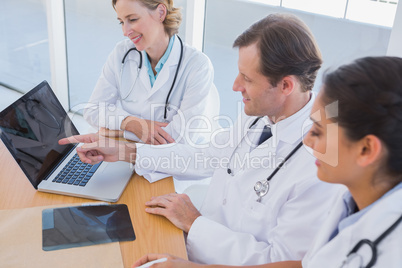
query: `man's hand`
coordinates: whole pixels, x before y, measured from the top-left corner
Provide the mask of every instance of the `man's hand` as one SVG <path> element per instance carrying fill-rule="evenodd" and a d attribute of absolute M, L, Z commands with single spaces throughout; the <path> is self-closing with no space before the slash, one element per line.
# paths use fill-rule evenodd
<path fill-rule="evenodd" d="M 152 261 L 163 258 L 167 258 L 167 261 L 160 263 L 155 264 L 150 267 L 161 268 L 170 268 L 174 267 L 179 268 L 194 268 L 201 267 L 201 265 L 193 263 L 168 254 L 149 254 L 142 257 L 134 263 L 132 267 L 137 267 L 149 262 Z"/>
<path fill-rule="evenodd" d="M 179 194 L 174 193 L 170 194 L 157 197 L 152 197 L 150 201 L 146 202 L 146 212 L 153 214 L 160 215 L 164 216 L 172 222 L 175 226 L 188 233 L 193 223 L 201 214 L 195 207 L 192 203 L 189 197 L 185 194 Z"/>
<path fill-rule="evenodd" d="M 130 162 L 134 164 L 135 161 L 136 147 L 134 143 L 129 143 L 118 141 L 114 139 L 106 138 L 98 133 L 97 134 L 77 135 L 66 138 L 59 140 L 59 144 L 63 145 L 73 143 L 84 143 L 82 146 L 77 148 L 77 153 L 83 163 L 96 164 L 102 161 L 110 162 L 123 161 Z"/>
<path fill-rule="evenodd" d="M 141 119 L 131 116 L 124 118 L 121 127 L 123 129 L 132 132 L 142 141 L 147 144 L 152 144 L 157 145 L 161 144 L 174 143 L 174 139 L 165 131 L 161 127 L 165 127 L 169 124 L 156 121 Z"/>
<path fill-rule="evenodd" d="M 120 137 L 124 137 L 124 131 L 120 130 L 111 130 L 107 128 L 101 127 L 99 130 L 99 134 L 106 137 L 116 137 L 114 138 Z"/>

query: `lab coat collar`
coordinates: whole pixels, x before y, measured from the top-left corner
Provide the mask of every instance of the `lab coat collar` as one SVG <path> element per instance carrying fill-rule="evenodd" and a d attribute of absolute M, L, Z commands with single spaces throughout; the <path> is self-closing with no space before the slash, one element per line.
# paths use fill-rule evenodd
<path fill-rule="evenodd" d="M 366 239 L 373 241 L 383 234 L 385 230 L 391 226 L 400 215 L 402 210 L 402 202 L 400 202 L 402 195 L 402 189 L 399 188 L 383 198 L 377 203 L 354 224 L 345 228 L 336 236 L 332 240 L 328 242 L 330 235 L 337 226 L 340 219 L 340 215 L 345 212 L 345 207 L 342 200 L 338 200 L 335 204 L 327 221 L 316 237 L 314 244 L 309 250 L 303 263 L 313 263 L 315 258 L 321 258 L 321 259 L 334 254 L 334 250 L 339 249 L 335 256 L 338 257 L 346 258 L 346 256 L 359 240 Z M 380 243 L 378 247 L 381 248 L 385 243 Z M 339 248 L 341 244 L 343 247 Z"/>
<path fill-rule="evenodd" d="M 340 221 L 338 229 L 341 231 L 351 225 L 352 225 L 360 219 L 364 215 L 373 207 L 383 199 L 384 199 L 391 195 L 395 192 L 402 189 L 402 183 L 400 183 L 394 187 L 377 200 L 373 203 L 361 210 L 357 212 L 354 212 L 353 209 L 357 208 L 357 206 L 350 192 L 346 192 L 343 198 L 347 211 L 347 217 L 344 219 Z"/>
<path fill-rule="evenodd" d="M 264 117 L 268 124 L 271 128 L 273 145 L 276 146 L 279 144 L 279 141 L 289 144 L 294 144 L 299 141 L 305 135 L 309 129 L 312 123 L 309 117 L 311 109 L 315 99 L 315 95 L 314 92 L 311 92 L 311 97 L 308 103 L 300 110 L 294 114 L 282 120 L 275 124 L 274 125 L 268 117 Z"/>

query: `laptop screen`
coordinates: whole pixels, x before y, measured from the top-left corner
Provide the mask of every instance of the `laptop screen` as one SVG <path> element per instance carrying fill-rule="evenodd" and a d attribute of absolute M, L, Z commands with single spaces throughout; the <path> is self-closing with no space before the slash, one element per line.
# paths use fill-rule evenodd
<path fill-rule="evenodd" d="M 74 149 L 75 145 L 59 145 L 58 140 L 65 137 L 79 134 L 62 106 L 58 100 L 47 82 L 44 81 L 27 93 L 0 113 L 0 131 L 2 140 L 28 178 L 36 189 L 39 183 L 45 178 L 50 175 L 53 169 L 57 167 L 62 160 L 70 151 Z"/>

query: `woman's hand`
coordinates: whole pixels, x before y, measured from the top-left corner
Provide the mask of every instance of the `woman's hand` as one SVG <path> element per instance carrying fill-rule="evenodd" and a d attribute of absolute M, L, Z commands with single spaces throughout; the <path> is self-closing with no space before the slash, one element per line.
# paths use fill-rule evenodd
<path fill-rule="evenodd" d="M 139 139 L 145 143 L 157 145 L 161 144 L 174 143 L 174 139 L 165 131 L 161 127 L 165 127 L 169 124 L 160 122 L 142 119 L 133 116 L 129 116 L 124 119 L 121 126 L 121 129 L 129 131 L 135 134 Z"/>

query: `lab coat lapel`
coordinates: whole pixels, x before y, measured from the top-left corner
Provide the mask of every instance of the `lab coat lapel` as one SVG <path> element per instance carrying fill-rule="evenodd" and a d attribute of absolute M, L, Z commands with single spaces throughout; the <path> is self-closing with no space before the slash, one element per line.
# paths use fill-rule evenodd
<path fill-rule="evenodd" d="M 338 224 L 341 219 L 343 214 L 345 213 L 345 208 L 346 210 L 344 203 L 343 204 L 342 194 L 340 194 L 335 201 L 335 204 L 330 213 L 327 220 L 316 236 L 313 245 L 314 246 L 310 248 L 311 254 L 313 254 L 321 249 L 324 245 L 328 243 L 330 237 L 333 233 L 338 227 Z M 344 191 L 344 189 L 341 190 Z"/>
<path fill-rule="evenodd" d="M 311 247 L 305 258 L 308 266 L 315 267 L 319 264 L 330 263 L 337 267 L 345 260 L 348 254 L 357 243 L 363 239 L 367 239 L 373 241 L 377 239 L 399 217 L 402 205 L 400 201 L 402 196 L 402 190 L 399 190 L 391 195 L 382 200 L 373 207 L 354 224 L 345 228 L 335 237 L 327 243 L 329 236 L 338 224 L 343 211 L 339 211 L 343 204 L 342 200 L 338 200 L 337 204 L 334 208 L 324 226 L 320 231 L 314 242 L 314 247 Z M 388 245 L 384 242 L 378 245 L 378 251 L 380 255 L 394 245 L 391 241 Z M 364 250 L 368 248 L 363 248 L 358 252 L 363 258 L 365 264 L 372 256 L 370 251 Z M 392 267 L 390 266 L 378 265 L 378 267 Z M 393 238 L 391 233 L 389 240 Z M 387 260 L 382 261 L 383 265 Z"/>
<path fill-rule="evenodd" d="M 180 56 L 181 47 L 178 39 L 176 35 L 172 50 L 165 64 L 159 74 L 151 90 L 150 95 L 151 96 L 156 92 L 163 87 L 169 87 L 166 89 L 168 92 L 171 86 L 171 83 L 168 83 L 168 81 L 173 81 L 173 80 L 176 70 Z"/>
<path fill-rule="evenodd" d="M 141 51 L 143 60 L 142 67 L 139 76 L 141 82 L 144 86 L 139 88 L 145 88 L 149 93 L 151 90 L 151 85 L 149 76 L 147 70 L 147 68 L 144 62 L 145 62 L 145 57 L 146 59 L 147 55 L 145 51 Z"/>
<path fill-rule="evenodd" d="M 252 149 L 251 143 L 255 142 L 256 138 L 258 138 L 259 134 L 258 132 L 256 133 L 254 128 L 250 129 L 246 123 L 242 128 L 238 128 L 242 131 L 235 133 L 233 139 L 236 145 L 234 147 L 231 151 L 232 156 L 230 165 L 236 175 L 244 169 L 240 168 L 235 165 L 239 159 L 244 159 L 248 153 L 250 157 L 250 151 L 254 151 Z M 255 127 L 255 128 L 262 129 L 263 122 L 260 119 Z"/>

